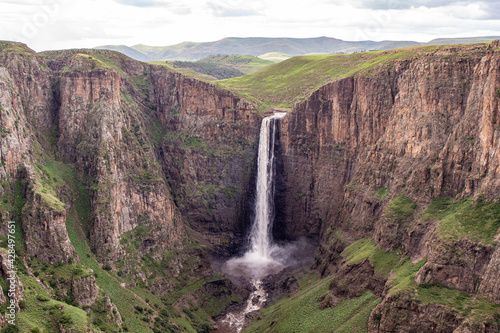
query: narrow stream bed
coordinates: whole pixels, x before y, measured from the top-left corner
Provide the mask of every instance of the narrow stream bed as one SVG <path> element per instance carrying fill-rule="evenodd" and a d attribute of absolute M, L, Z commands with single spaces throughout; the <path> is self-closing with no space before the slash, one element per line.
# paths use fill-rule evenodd
<path fill-rule="evenodd" d="M 262 285 L 262 281 L 259 279 L 251 279 L 251 284 L 255 287 L 255 291 L 252 292 L 246 302 L 246 307 L 236 312 L 231 312 L 227 314 L 224 318 L 219 321 L 221 328 L 225 326 L 228 331 L 233 332 L 239 333 L 245 325 L 246 321 L 246 315 L 254 311 L 259 310 L 264 307 L 267 300 L 268 294 L 264 289 Z"/>

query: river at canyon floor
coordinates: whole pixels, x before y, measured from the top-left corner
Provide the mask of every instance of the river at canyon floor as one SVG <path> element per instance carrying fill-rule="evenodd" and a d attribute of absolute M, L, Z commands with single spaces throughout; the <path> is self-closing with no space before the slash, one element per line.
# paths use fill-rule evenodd
<path fill-rule="evenodd" d="M 239 333 L 249 321 L 249 314 L 259 310 L 266 306 L 270 297 L 269 293 L 273 290 L 266 290 L 263 280 L 271 278 L 283 271 L 285 268 L 292 269 L 310 266 L 314 258 L 315 249 L 317 248 L 317 242 L 309 239 L 301 238 L 301 239 L 279 245 L 270 246 L 269 258 L 264 258 L 255 253 L 249 252 L 240 257 L 233 258 L 215 265 L 217 268 L 236 284 L 245 286 L 251 290 L 249 296 L 240 306 L 229 311 L 216 322 L 216 329 L 211 333 Z"/>

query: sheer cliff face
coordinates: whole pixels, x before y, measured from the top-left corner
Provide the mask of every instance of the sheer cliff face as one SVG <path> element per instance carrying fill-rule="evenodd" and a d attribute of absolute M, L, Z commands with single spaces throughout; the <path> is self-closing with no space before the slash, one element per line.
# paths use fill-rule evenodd
<path fill-rule="evenodd" d="M 23 224 L 23 233 L 33 241 L 25 243 L 28 254 L 50 262 L 66 260 L 76 254 L 69 240 L 65 224 L 66 214 L 63 203 L 58 200 L 50 200 L 48 193 L 44 192 L 40 180 L 42 176 L 40 171 L 33 167 L 40 158 L 40 145 L 46 142 L 45 133 L 49 132 L 55 117 L 55 102 L 52 90 L 52 74 L 45 62 L 32 51 L 27 49 L 24 45 L 9 43 L 10 52 L 2 50 L 7 46 L 2 43 L 0 57 L 0 132 L 0 157 L 2 165 L 0 169 L 0 177 L 3 186 L 0 190 L 4 203 L 0 215 L 2 221 L 14 220 L 14 212 L 9 209 L 9 203 L 15 203 L 14 196 L 24 202 L 24 210 L 16 213 L 32 223 Z"/>
<path fill-rule="evenodd" d="M 422 213 L 434 198 L 449 197 L 455 200 L 482 195 L 488 199 L 497 200 L 500 192 L 500 118 L 498 111 L 500 100 L 500 55 L 498 42 L 488 46 L 476 46 L 446 49 L 435 53 L 422 53 L 411 59 L 395 61 L 391 66 L 332 82 L 312 94 L 308 100 L 295 106 L 292 113 L 282 121 L 281 134 L 285 193 L 283 226 L 289 236 L 321 232 L 322 239 L 318 256 L 318 268 L 324 273 L 337 272 L 343 261 L 341 254 L 346 245 L 359 238 L 372 238 L 386 251 L 400 249 L 415 262 L 425 257 L 427 262 L 416 275 L 415 283 L 438 283 L 473 294 L 479 294 L 498 304 L 498 278 L 493 278 L 493 272 L 498 272 L 498 231 L 492 241 L 443 237 L 437 220 L 423 218 Z M 406 223 L 389 218 L 391 201 L 404 195 L 414 204 L 411 222 Z"/>
<path fill-rule="evenodd" d="M 50 52 L 41 57 L 21 44 L 7 43 L 1 54 L 0 89 L 2 141 L 1 148 L 1 179 L 11 183 L 4 191 L 16 191 L 16 182 L 19 178 L 19 195 L 24 198 L 23 223 L 28 254 L 48 262 L 64 261 L 76 255 L 66 232 L 66 217 L 76 198 L 66 187 L 58 185 L 56 177 L 46 170 L 46 161 L 59 160 L 74 166 L 89 195 L 90 207 L 87 233 L 92 247 L 102 261 L 112 263 L 126 254 L 119 238 L 139 225 L 149 229 L 148 237 L 142 241 L 140 250 L 161 259 L 164 250 L 182 246 L 186 236 L 184 225 L 203 231 L 243 231 L 248 186 L 251 181 L 259 122 L 254 106 L 225 91 L 217 90 L 215 86 L 175 74 L 164 67 L 147 65 L 106 51 L 72 51 Z M 213 239 L 214 244 L 227 245 L 228 237 L 219 235 Z M 5 219 L 14 218 L 11 212 L 2 210 Z"/>
<path fill-rule="evenodd" d="M 353 219 L 351 225 L 361 225 L 373 230 L 374 223 L 367 223 L 364 217 L 372 217 L 372 222 L 377 220 L 377 211 L 382 205 L 370 201 L 362 202 L 349 209 L 338 207 L 338 201 L 356 201 L 367 195 L 366 191 L 384 187 L 395 193 L 406 194 L 419 202 L 427 203 L 433 198 L 445 196 L 461 198 L 481 193 L 493 198 L 500 189 L 498 174 L 500 170 L 500 140 L 498 107 L 500 98 L 496 90 L 500 85 L 498 63 L 500 56 L 494 47 L 481 47 L 460 50 L 474 54 L 466 58 L 455 49 L 439 54 L 424 54 L 414 60 L 396 61 L 392 69 L 381 69 L 375 73 L 351 77 L 334 82 L 319 89 L 306 102 L 296 105 L 293 112 L 283 120 L 281 137 L 288 188 L 287 195 L 298 198 L 303 203 L 302 208 L 289 207 L 288 221 L 298 215 L 303 224 L 297 223 L 289 227 L 304 230 L 319 227 L 319 222 L 345 223 L 347 214 Z M 312 225 L 307 216 L 318 222 Z"/>
<path fill-rule="evenodd" d="M 251 103 L 237 97 L 229 91 L 219 90 L 213 85 L 177 74 L 165 75 L 164 71 L 156 68 L 151 74 L 155 102 L 158 112 L 158 118 L 166 132 L 164 143 L 159 149 L 159 153 L 164 162 L 163 167 L 177 205 L 192 227 L 202 232 L 216 245 L 228 245 L 236 234 L 240 239 L 244 233 L 251 204 L 252 183 L 255 167 L 257 144 L 261 118 Z"/>

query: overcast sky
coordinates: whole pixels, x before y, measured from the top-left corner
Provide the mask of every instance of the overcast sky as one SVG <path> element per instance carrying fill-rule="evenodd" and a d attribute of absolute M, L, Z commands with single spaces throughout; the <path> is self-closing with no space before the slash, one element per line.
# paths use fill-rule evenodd
<path fill-rule="evenodd" d="M 314 37 L 325 36 L 349 40 L 411 40 L 426 42 L 438 37 L 466 37 L 500 35 L 500 1 L 393 0 L 219 0 L 0 0 L 0 40 L 12 40 L 24 42 L 37 51 L 53 49 L 82 48 L 110 44 L 134 45 L 139 43 L 150 45 L 170 45 L 186 41 L 201 42 L 212 41 L 227 37 Z"/>

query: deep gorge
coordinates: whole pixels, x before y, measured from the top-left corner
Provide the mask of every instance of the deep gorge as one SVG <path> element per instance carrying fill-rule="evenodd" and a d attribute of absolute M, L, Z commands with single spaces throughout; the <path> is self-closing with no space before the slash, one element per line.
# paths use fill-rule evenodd
<path fill-rule="evenodd" d="M 36 53 L 20 43 L 0 42 L 0 160 L 2 236 L 7 234 L 7 221 L 15 220 L 21 231 L 16 236 L 20 258 L 17 262 L 21 284 L 15 295 L 24 304 L 18 313 L 24 333 L 39 327 L 40 331 L 90 332 L 89 323 L 96 332 L 129 332 L 210 331 L 219 317 L 244 303 L 253 287 L 227 278 L 213 266 L 214 258 L 222 261 L 246 251 L 253 212 L 259 130 L 262 118 L 272 113 L 270 108 L 221 87 L 176 73 L 166 68 L 136 61 L 115 52 L 99 50 L 73 50 Z M 289 332 L 289 327 L 300 327 L 302 331 L 338 331 L 401 332 L 425 331 L 450 332 L 497 332 L 500 328 L 500 250 L 499 246 L 500 140 L 500 51 L 499 43 L 389 51 L 391 58 L 372 68 L 329 83 L 295 105 L 278 124 L 274 237 L 278 241 L 294 241 L 304 237 L 320 243 L 313 263 L 282 272 L 262 282 L 270 294 L 269 309 L 253 315 L 246 332 L 260 332 L 273 325 L 274 332 Z M 311 322 L 287 313 L 308 297 L 314 298 L 306 316 L 318 319 Z M 5 257 L 2 253 L 2 291 L 7 287 Z M 346 316 L 343 325 L 322 318 Z M 340 305 L 352 310 L 339 314 Z M 63 304 L 66 311 L 54 311 Z"/>

